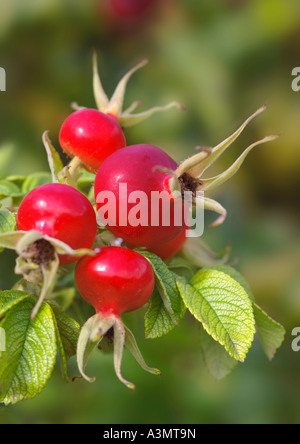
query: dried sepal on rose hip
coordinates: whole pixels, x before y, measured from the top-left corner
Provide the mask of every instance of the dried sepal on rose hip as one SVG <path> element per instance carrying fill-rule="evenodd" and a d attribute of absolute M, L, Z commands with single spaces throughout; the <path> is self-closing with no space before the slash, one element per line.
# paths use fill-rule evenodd
<path fill-rule="evenodd" d="M 37 302 L 32 312 L 31 317 L 33 319 L 37 313 L 42 303 L 51 291 L 55 283 L 60 263 L 59 257 L 70 257 L 74 261 L 79 260 L 82 256 L 94 254 L 92 250 L 83 248 L 83 249 L 74 250 L 62 241 L 43 234 L 39 231 L 31 230 L 29 231 L 17 231 L 9 233 L 0 234 L 0 247 L 16 251 L 17 255 L 15 273 L 23 276 L 24 283 L 28 282 L 32 284 L 36 290 Z M 22 281 L 17 289 L 22 290 Z"/>
<path fill-rule="evenodd" d="M 77 353 L 78 367 L 82 376 L 91 383 L 96 379 L 88 377 L 85 372 L 85 366 L 92 350 L 97 347 L 105 335 L 109 334 L 114 346 L 114 361 L 115 371 L 120 381 L 133 390 L 135 385 L 124 379 L 121 373 L 121 366 L 124 346 L 127 347 L 144 370 L 156 375 L 160 374 L 159 370 L 148 367 L 143 358 L 132 333 L 123 323 L 121 319 L 121 314 L 137 310 L 145 305 L 149 300 L 153 292 L 155 283 L 154 273 L 150 264 L 143 256 L 125 247 L 108 247 L 96 248 L 94 257 L 84 257 L 78 263 L 75 270 L 75 282 L 82 297 L 95 309 L 96 313 L 83 326 L 78 340 Z"/>
<path fill-rule="evenodd" d="M 211 191 L 223 184 L 233 176 L 239 169 L 248 155 L 256 146 L 273 141 L 280 136 L 274 135 L 268 136 L 252 144 L 247 148 L 243 152 L 240 156 L 226 171 L 215 177 L 204 179 L 203 175 L 206 171 L 225 151 L 240 135 L 252 120 L 266 110 L 266 105 L 263 105 L 242 124 L 240 128 L 229 137 L 213 148 L 205 148 L 195 155 L 181 163 L 170 180 L 170 189 L 173 191 L 191 190 L 194 195 L 193 203 L 196 205 L 201 205 L 204 209 L 213 211 L 220 215 L 218 219 L 210 226 L 214 227 L 220 225 L 225 221 L 227 214 L 226 210 L 221 204 L 214 200 L 205 196 L 206 193 Z"/>
<path fill-rule="evenodd" d="M 142 122 L 156 113 L 165 111 L 175 107 L 183 109 L 177 102 L 173 102 L 165 106 L 159 106 L 141 113 L 133 113 L 140 103 L 136 100 L 127 110 L 123 111 L 123 106 L 127 83 L 133 74 L 147 63 L 147 61 L 143 61 L 127 73 L 122 79 L 118 85 L 111 99 L 109 100 L 102 86 L 98 70 L 96 53 L 94 56 L 94 74 L 93 81 L 95 101 L 98 109 L 88 109 L 76 106 L 77 111 L 70 115 L 62 125 L 59 138 L 61 147 L 71 158 L 78 157 L 81 161 L 84 168 L 91 172 L 96 173 L 102 162 L 110 155 L 121 148 L 126 147 L 126 140 L 122 128 L 132 126 Z"/>

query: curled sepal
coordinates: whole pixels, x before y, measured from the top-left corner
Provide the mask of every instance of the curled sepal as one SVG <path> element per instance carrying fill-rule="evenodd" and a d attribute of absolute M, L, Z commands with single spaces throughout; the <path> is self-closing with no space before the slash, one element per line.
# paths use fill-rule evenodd
<path fill-rule="evenodd" d="M 209 210 L 219 214 L 219 217 L 209 226 L 213 227 L 216 227 L 224 223 L 225 220 L 227 216 L 227 211 L 221 204 L 214 200 L 207 197 L 203 197 L 203 193 L 202 195 L 197 196 L 194 200 L 195 205 L 200 207 L 200 209 Z"/>
<path fill-rule="evenodd" d="M 119 116 L 122 112 L 127 84 L 130 79 L 134 73 L 143 67 L 148 64 L 148 60 L 143 60 L 143 61 L 130 70 L 121 80 L 117 86 L 115 91 L 109 103 L 108 107 L 107 112 L 117 116 Z"/>
<path fill-rule="evenodd" d="M 154 368 L 150 368 L 146 363 L 139 349 L 135 338 L 132 332 L 125 325 L 125 345 L 127 349 L 128 349 L 139 364 L 144 370 L 154 375 L 161 375 L 161 371 L 158 369 Z"/>
<path fill-rule="evenodd" d="M 60 182 L 59 178 L 59 174 L 62 170 L 64 167 L 63 163 L 58 153 L 50 140 L 48 131 L 44 131 L 42 138 L 43 142 L 47 155 L 49 167 L 52 175 L 52 179 L 53 183 L 58 183 Z"/>
<path fill-rule="evenodd" d="M 77 362 L 80 373 L 84 379 L 91 383 L 95 381 L 95 377 L 90 377 L 86 375 L 85 370 L 88 360 L 91 354 L 100 342 L 105 334 L 113 327 L 116 320 L 115 316 L 112 315 L 105 318 L 102 314 L 98 313 L 93 316 L 85 323 L 81 329 L 77 345 Z"/>
<path fill-rule="evenodd" d="M 19 231 L 8 233 L 0 234 L 0 247 L 15 250 L 18 256 L 16 260 L 15 273 L 23 276 L 25 280 L 37 288 L 38 301 L 32 313 L 32 319 L 34 318 L 44 300 L 49 294 L 55 282 L 60 262 L 59 255 L 65 255 L 78 257 L 86 255 L 93 255 L 94 251 L 86 249 L 74 250 L 66 244 L 56 239 L 52 238 L 32 229 L 31 231 Z"/>
<path fill-rule="evenodd" d="M 97 54 L 98 53 L 94 52 L 93 57 L 93 83 L 94 95 L 97 106 L 100 111 L 105 112 L 108 108 L 109 104 L 109 100 L 103 88 L 100 76 L 99 77 L 98 65 Z"/>
<path fill-rule="evenodd" d="M 280 136 L 276 135 L 268 136 L 263 139 L 252 144 L 247 148 L 244 151 L 241 155 L 226 171 L 215 177 L 208 179 L 202 179 L 201 190 L 210 191 L 221 185 L 231 178 L 239 169 L 247 156 L 256 146 L 276 140 Z"/>
<path fill-rule="evenodd" d="M 167 111 L 173 108 L 176 108 L 183 111 L 185 109 L 182 105 L 177 102 L 174 101 L 164 106 L 157 106 L 150 109 L 144 112 L 133 114 L 127 111 L 127 112 L 120 115 L 119 120 L 120 125 L 125 128 L 130 127 L 143 122 L 155 114 Z"/>
<path fill-rule="evenodd" d="M 99 111 L 117 117 L 119 124 L 123 127 L 130 127 L 142 122 L 157 113 L 163 112 L 173 108 L 177 108 L 181 110 L 186 109 L 177 102 L 172 102 L 164 106 L 160 106 L 154 107 L 144 112 L 133 114 L 133 111 L 142 103 L 139 101 L 135 101 L 130 107 L 123 111 L 124 100 L 126 92 L 126 89 L 128 82 L 136 71 L 148 64 L 148 60 L 144 60 L 138 64 L 125 74 L 118 84 L 111 99 L 108 98 L 103 88 L 98 69 L 97 55 L 94 52 L 93 63 L 93 85 L 95 101 Z"/>
<path fill-rule="evenodd" d="M 70 165 L 64 166 L 59 154 L 53 145 L 49 137 L 48 131 L 45 131 L 42 138 L 45 149 L 47 154 L 49 167 L 51 172 L 52 178 L 52 183 L 61 183 L 69 185 L 75 188 L 77 188 L 78 181 L 81 175 L 80 165 L 81 167 L 81 161 L 78 157 L 74 157 L 69 164 Z"/>
<path fill-rule="evenodd" d="M 216 265 L 223 265 L 228 263 L 231 251 L 231 245 L 227 244 L 223 251 L 217 253 L 212 250 L 201 238 L 187 238 L 182 248 L 181 253 L 183 257 L 187 259 L 189 263 L 194 265 L 199 268 Z"/>
<path fill-rule="evenodd" d="M 73 249 L 63 242 L 59 240 L 43 234 L 41 232 L 33 230 L 28 231 L 18 231 L 0 234 L 0 247 L 8 249 L 14 250 L 19 254 L 17 255 L 22 255 L 27 248 L 31 245 L 40 240 L 43 240 L 50 243 L 54 247 L 55 251 L 58 255 L 66 255 L 70 256 L 79 257 L 86 255 L 92 255 L 96 254 L 91 250 L 87 249 L 81 249 L 75 250 Z"/>
<path fill-rule="evenodd" d="M 200 178 L 207 168 L 211 166 L 221 155 L 226 149 L 232 145 L 234 141 L 238 138 L 251 121 L 256 117 L 266 110 L 266 104 L 261 107 L 246 120 L 239 128 L 239 129 L 226 139 L 219 144 L 213 148 L 203 150 L 199 153 L 195 155 L 181 163 L 176 172 L 177 175 L 180 176 L 185 173 L 187 173 L 193 177 L 197 177 Z"/>
<path fill-rule="evenodd" d="M 227 211 L 221 204 L 214 200 L 204 196 L 203 193 L 210 191 L 223 184 L 233 176 L 239 169 L 250 152 L 257 146 L 276 140 L 280 136 L 276 135 L 268 136 L 250 145 L 227 170 L 217 176 L 210 178 L 202 178 L 203 174 L 239 136 L 253 119 L 265 111 L 267 105 L 263 105 L 242 124 L 237 131 L 218 145 L 213 148 L 201 148 L 200 152 L 182 162 L 176 170 L 169 182 L 170 189 L 173 194 L 178 191 L 178 183 L 183 190 L 193 191 L 193 203 L 201 209 L 214 211 L 219 215 L 218 219 L 210 226 L 215 227 L 222 224 L 225 220 L 227 215 Z"/>
<path fill-rule="evenodd" d="M 34 230 L 30 231 L 19 231 L 8 233 L 0 234 L 0 246 L 8 249 L 15 250 L 18 256 L 16 260 L 15 273 L 23 276 L 25 280 L 37 288 L 36 294 L 38 295 L 38 300 L 32 312 L 31 317 L 33 320 L 43 302 L 47 297 L 51 291 L 55 282 L 60 262 L 59 255 L 81 256 L 85 255 L 94 254 L 91 250 L 84 249 L 78 250 L 74 250 L 64 243 Z"/>
<path fill-rule="evenodd" d="M 123 355 L 123 352 L 125 344 L 125 326 L 120 318 L 116 318 L 114 326 L 114 365 L 116 374 L 119 380 L 130 389 L 135 390 L 135 385 L 122 377 L 121 371 L 121 367 Z"/>
<path fill-rule="evenodd" d="M 59 260 L 57 255 L 55 253 L 55 256 L 53 260 L 49 263 L 48 267 L 42 266 L 41 265 L 41 269 L 43 277 L 43 281 L 40 294 L 37 302 L 31 313 L 31 320 L 33 320 L 38 312 L 44 300 L 52 289 L 54 285 L 56 276 L 59 266 Z"/>

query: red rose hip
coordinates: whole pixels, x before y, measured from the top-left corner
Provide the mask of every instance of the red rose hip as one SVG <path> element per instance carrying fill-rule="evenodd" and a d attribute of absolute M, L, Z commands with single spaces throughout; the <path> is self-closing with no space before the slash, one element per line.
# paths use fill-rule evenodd
<path fill-rule="evenodd" d="M 84 195 L 74 188 L 64 184 L 52 183 L 37 187 L 26 196 L 20 205 L 17 216 L 17 226 L 19 231 L 26 231 L 35 230 L 66 243 L 73 249 L 92 248 L 96 237 L 97 227 L 96 215 L 91 203 Z M 78 258 L 66 255 L 60 255 L 60 265 L 76 262 Z"/>
<path fill-rule="evenodd" d="M 121 127 L 118 123 L 118 118 L 112 115 L 103 113 L 94 109 L 84 109 L 75 112 L 68 117 L 63 124 L 61 129 L 59 138 L 62 149 L 72 158 L 76 156 L 82 161 L 84 167 L 91 172 L 96 173 L 101 164 L 106 158 L 117 150 L 126 146 L 126 140 Z"/>
<path fill-rule="evenodd" d="M 104 161 L 97 173 L 95 183 L 95 197 L 99 218 L 114 235 L 122 239 L 131 247 L 140 247 L 155 248 L 170 241 L 179 235 L 185 228 L 184 202 L 181 198 L 181 192 L 178 197 L 172 194 L 169 183 L 173 173 L 177 168 L 176 162 L 162 150 L 154 146 L 148 145 L 136 145 L 123 148 L 116 152 Z"/>
<path fill-rule="evenodd" d="M 122 313 L 134 311 L 140 308 L 147 303 L 153 292 L 155 283 L 153 270 L 150 264 L 143 256 L 136 252 L 122 247 L 104 247 L 95 249 L 96 255 L 83 257 L 78 263 L 75 272 L 75 281 L 79 291 L 82 296 L 88 303 L 94 307 L 97 313 L 101 313 L 104 317 L 113 315 L 119 317 Z"/>

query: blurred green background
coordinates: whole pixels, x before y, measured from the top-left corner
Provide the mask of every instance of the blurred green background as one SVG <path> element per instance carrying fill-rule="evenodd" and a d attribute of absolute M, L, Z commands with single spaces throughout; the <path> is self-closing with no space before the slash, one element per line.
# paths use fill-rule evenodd
<path fill-rule="evenodd" d="M 204 239 L 216 250 L 222 249 L 229 240 L 232 244 L 232 257 L 241 256 L 237 267 L 249 281 L 260 305 L 287 329 L 286 342 L 270 364 L 256 339 L 245 363 L 240 365 L 224 381 L 216 382 L 208 373 L 201 358 L 197 327 L 191 318 L 186 318 L 176 330 L 160 340 L 144 340 L 142 313 L 135 320 L 136 337 L 148 363 L 161 369 L 164 376 L 158 378 L 144 373 L 126 352 L 123 375 L 136 383 L 137 392 L 131 393 L 116 380 L 111 355 L 94 354 L 88 366 L 89 373 L 98 376 L 93 386 L 83 382 L 64 384 L 58 367 L 44 391 L 34 399 L 6 408 L 0 407 L 0 423 L 77 423 L 122 424 L 283 423 L 300 423 L 300 355 L 291 350 L 291 330 L 300 325 L 300 265 L 299 209 L 300 161 L 299 138 L 300 94 L 291 91 L 292 69 L 300 64 L 300 2 L 296 0 L 160 0 L 148 13 L 136 20 L 125 20 L 110 13 L 105 0 L 2 0 L 0 6 L 0 64 L 7 72 L 7 92 L 0 94 L 0 176 L 32 173 L 48 169 L 41 136 L 46 129 L 57 148 L 60 125 L 71 112 L 70 103 L 75 101 L 84 106 L 95 107 L 92 89 L 92 49 L 98 49 L 99 67 L 105 88 L 110 95 L 116 83 L 127 70 L 146 57 L 151 62 L 130 81 L 126 101 L 142 100 L 145 108 L 177 99 L 188 109 L 184 112 L 173 110 L 126 131 L 128 144 L 151 143 L 164 149 L 178 161 L 194 153 L 197 145 L 213 146 L 232 133 L 247 117 L 268 100 L 268 111 L 254 121 L 242 136 L 218 162 L 214 173 L 222 172 L 250 143 L 269 134 L 282 134 L 278 141 L 258 148 L 249 156 L 239 174 L 214 195 L 228 210 L 230 215 L 223 226 L 205 231 Z M 13 274 L 14 254 L 7 253 L 0 255 L 0 287 L 8 290 L 16 278 Z M 70 375 L 77 374 L 75 359 L 70 362 Z M 207 214 L 207 225 L 214 215 Z"/>

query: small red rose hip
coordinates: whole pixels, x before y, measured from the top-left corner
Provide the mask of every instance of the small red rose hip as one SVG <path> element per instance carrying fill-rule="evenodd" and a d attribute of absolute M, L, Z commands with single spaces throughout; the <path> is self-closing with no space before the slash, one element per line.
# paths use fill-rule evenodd
<path fill-rule="evenodd" d="M 75 281 L 81 295 L 88 303 L 94 307 L 97 313 L 101 313 L 104 317 L 113 316 L 120 317 L 122 313 L 129 312 L 139 309 L 147 303 L 153 292 L 155 283 L 154 274 L 151 265 L 143 256 L 136 252 L 122 247 L 103 247 L 95 249 L 96 255 L 83 257 L 78 263 L 75 272 Z"/>
<path fill-rule="evenodd" d="M 139 350 L 133 334 L 123 323 L 121 319 L 122 313 L 134 311 L 140 308 L 148 302 L 153 292 L 155 284 L 154 274 L 151 265 L 141 254 L 126 248 L 109 246 L 95 249 L 95 255 L 83 257 L 78 263 L 75 270 L 75 282 L 82 297 L 96 310 L 96 314 L 89 318 L 83 326 L 78 339 L 77 348 L 77 357 L 78 367 L 82 376 L 91 383 L 96 379 L 88 377 L 85 372 L 87 358 L 91 350 L 91 343 L 99 344 L 104 337 L 108 335 L 114 346 L 114 365 L 116 374 L 121 382 L 131 389 L 135 389 L 135 385 L 123 378 L 121 371 L 122 356 L 125 344 L 142 368 L 148 372 L 157 375 L 161 374 L 158 369 L 148 367 Z"/>
<path fill-rule="evenodd" d="M 126 146 L 126 140 L 121 127 L 118 123 L 118 118 L 112 115 L 106 114 L 94 109 L 84 109 L 75 112 L 68 117 L 63 124 L 61 129 L 59 138 L 62 149 L 72 158 L 76 156 L 80 159 L 84 167 L 92 173 L 96 173 L 101 164 L 106 158 L 119 149 Z"/>
<path fill-rule="evenodd" d="M 17 226 L 19 231 L 26 231 L 35 230 L 65 243 L 75 250 L 84 248 L 89 249 L 93 247 L 97 232 L 97 224 L 95 212 L 91 203 L 84 195 L 74 188 L 64 184 L 52 183 L 37 187 L 26 196 L 19 207 L 17 215 Z M 76 262 L 78 258 L 66 255 L 60 255 L 60 264 L 63 265 Z"/>

